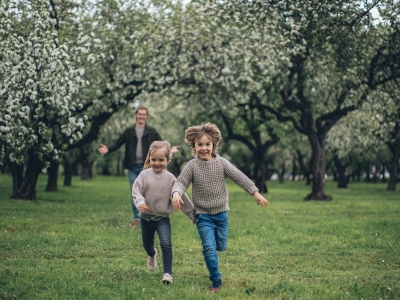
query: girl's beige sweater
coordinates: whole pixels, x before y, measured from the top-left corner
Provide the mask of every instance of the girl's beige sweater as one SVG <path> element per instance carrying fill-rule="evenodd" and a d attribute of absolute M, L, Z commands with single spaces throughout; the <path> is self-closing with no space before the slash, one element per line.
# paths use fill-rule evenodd
<path fill-rule="evenodd" d="M 176 179 L 173 174 L 166 170 L 159 173 L 150 168 L 140 172 L 132 187 L 132 199 L 136 207 L 145 202 L 150 209 L 145 213 L 148 214 L 165 217 L 169 216 L 173 212 L 173 208 L 171 200 L 171 191 Z M 182 198 L 184 202 L 181 206 L 181 210 L 190 218 L 192 218 L 194 209 L 192 202 L 189 199 L 185 193 Z"/>

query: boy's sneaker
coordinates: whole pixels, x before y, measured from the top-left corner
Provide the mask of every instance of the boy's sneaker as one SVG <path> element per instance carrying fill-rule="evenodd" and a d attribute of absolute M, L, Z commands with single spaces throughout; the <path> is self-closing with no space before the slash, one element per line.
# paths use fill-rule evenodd
<path fill-rule="evenodd" d="M 167 285 L 172 284 L 173 280 L 173 277 L 168 273 L 164 273 L 163 276 L 162 280 L 163 284 Z"/>
<path fill-rule="evenodd" d="M 220 280 L 214 281 L 213 282 L 211 288 L 210 286 L 210 290 L 211 292 L 218 291 L 220 290 L 222 283 L 221 278 Z"/>
<path fill-rule="evenodd" d="M 157 267 L 157 251 L 154 247 L 155 253 L 156 254 L 153 257 L 149 256 L 148 255 L 147 266 L 150 271 L 154 271 Z"/>

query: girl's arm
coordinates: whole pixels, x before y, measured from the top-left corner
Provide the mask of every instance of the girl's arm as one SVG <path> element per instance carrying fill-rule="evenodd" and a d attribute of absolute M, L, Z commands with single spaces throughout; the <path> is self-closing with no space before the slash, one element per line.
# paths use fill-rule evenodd
<path fill-rule="evenodd" d="M 143 192 L 144 186 L 143 188 L 144 182 L 143 177 L 143 173 L 141 172 L 135 181 L 132 187 L 132 200 L 134 204 L 138 209 L 140 212 L 139 208 L 141 204 L 145 204 L 145 200 L 143 196 Z"/>

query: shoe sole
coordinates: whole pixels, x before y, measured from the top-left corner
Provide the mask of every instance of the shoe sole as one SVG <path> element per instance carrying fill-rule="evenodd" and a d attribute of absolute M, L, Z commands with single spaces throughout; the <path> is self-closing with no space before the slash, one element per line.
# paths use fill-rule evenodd
<path fill-rule="evenodd" d="M 174 279 L 170 276 L 165 276 L 164 274 L 162 281 L 164 285 L 167 285 L 172 284 L 173 280 Z"/>

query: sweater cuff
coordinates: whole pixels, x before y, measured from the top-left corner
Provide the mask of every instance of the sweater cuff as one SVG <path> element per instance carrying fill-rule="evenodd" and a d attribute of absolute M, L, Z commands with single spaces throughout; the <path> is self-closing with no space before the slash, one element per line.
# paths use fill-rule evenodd
<path fill-rule="evenodd" d="M 249 195 L 254 196 L 255 192 L 259 192 L 259 190 L 257 189 L 255 190 Z"/>

